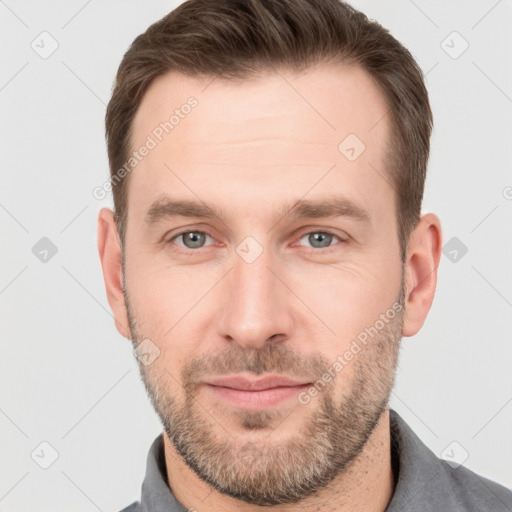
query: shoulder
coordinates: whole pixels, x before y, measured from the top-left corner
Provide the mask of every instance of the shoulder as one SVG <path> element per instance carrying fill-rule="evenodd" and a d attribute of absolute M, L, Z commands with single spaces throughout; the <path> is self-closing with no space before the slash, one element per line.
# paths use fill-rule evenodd
<path fill-rule="evenodd" d="M 134 502 L 125 508 L 120 511 L 121 512 L 139 512 L 142 510 L 141 505 L 141 503 L 137 501 Z"/>
<path fill-rule="evenodd" d="M 454 468 L 444 461 L 440 460 L 446 479 L 450 486 L 454 495 L 462 510 L 475 511 L 485 510 L 491 512 L 512 511 L 512 491 L 508 488 L 486 478 L 474 472 L 463 466 Z"/>
<path fill-rule="evenodd" d="M 392 499 L 386 511 L 391 512 L 415 511 L 428 512 L 448 511 L 453 512 L 512 512 L 512 491 L 506 487 L 488 479 L 463 466 L 440 458 L 429 448 L 422 441 L 396 411 L 390 410 L 390 422 L 392 453 L 395 463 L 395 470 L 398 477 Z"/>

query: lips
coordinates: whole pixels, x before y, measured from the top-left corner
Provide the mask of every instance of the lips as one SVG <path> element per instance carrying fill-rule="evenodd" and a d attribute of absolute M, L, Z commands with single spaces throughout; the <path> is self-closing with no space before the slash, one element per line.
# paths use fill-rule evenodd
<path fill-rule="evenodd" d="M 288 387 L 297 387 L 304 386 L 311 382 L 296 380 L 286 376 L 272 375 L 256 379 L 251 379 L 238 375 L 234 375 L 206 380 L 205 383 L 209 385 L 244 391 L 258 391 L 275 388 Z"/>

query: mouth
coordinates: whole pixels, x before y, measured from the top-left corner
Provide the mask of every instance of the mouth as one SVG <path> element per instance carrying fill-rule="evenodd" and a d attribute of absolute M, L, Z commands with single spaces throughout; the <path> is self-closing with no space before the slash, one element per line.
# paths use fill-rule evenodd
<path fill-rule="evenodd" d="M 239 408 L 250 409 L 265 409 L 279 404 L 285 401 L 295 397 L 310 386 L 312 382 L 306 382 L 297 380 L 283 376 L 268 376 L 257 379 L 249 379 L 245 377 L 237 375 L 238 376 L 228 376 L 209 380 L 204 383 L 206 388 L 218 399 Z"/>

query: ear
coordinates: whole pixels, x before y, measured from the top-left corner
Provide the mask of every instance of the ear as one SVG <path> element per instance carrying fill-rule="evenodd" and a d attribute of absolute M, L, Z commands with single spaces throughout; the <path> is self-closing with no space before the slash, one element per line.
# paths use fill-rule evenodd
<path fill-rule="evenodd" d="M 417 226 L 411 234 L 407 249 L 407 256 L 405 272 L 405 314 L 402 335 L 407 336 L 413 336 L 420 330 L 423 325 L 432 304 L 437 284 L 437 271 L 441 255 L 442 241 L 442 236 L 440 220 L 436 215 L 429 213 L 422 216 Z"/>
<path fill-rule="evenodd" d="M 98 249 L 101 262 L 108 301 L 112 310 L 116 327 L 120 334 L 126 338 L 131 339 L 128 319 L 122 287 L 122 266 L 120 241 L 112 210 L 103 207 L 98 214 Z"/>

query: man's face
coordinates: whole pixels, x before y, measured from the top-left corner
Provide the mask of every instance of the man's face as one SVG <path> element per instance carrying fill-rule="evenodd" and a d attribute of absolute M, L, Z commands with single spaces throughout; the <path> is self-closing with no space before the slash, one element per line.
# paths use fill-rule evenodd
<path fill-rule="evenodd" d="M 139 363 L 144 383 L 172 446 L 195 472 L 219 491 L 248 502 L 265 505 L 298 501 L 330 482 L 359 454 L 385 409 L 393 382 L 402 325 L 402 271 L 395 213 L 395 195 L 386 168 L 386 152 L 390 133 L 385 100 L 365 71 L 338 65 L 318 67 L 300 75 L 286 72 L 266 73 L 251 81 L 200 80 L 172 72 L 157 79 L 146 93 L 133 124 L 132 150 L 145 145 L 148 135 L 157 143 L 130 175 L 124 269 L 125 293 L 133 344 L 143 343 L 158 356 L 151 364 Z M 253 381 L 269 375 L 286 376 L 305 386 L 269 391 L 235 391 L 211 385 L 217 378 L 238 375 Z M 218 216 L 165 215 L 165 200 L 193 202 L 216 210 Z M 192 97 L 198 102 L 194 108 L 181 110 L 179 120 L 168 133 L 154 130 Z M 338 215 L 314 208 L 337 202 Z"/>

